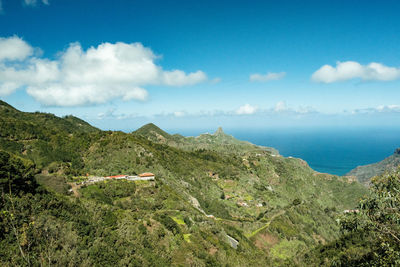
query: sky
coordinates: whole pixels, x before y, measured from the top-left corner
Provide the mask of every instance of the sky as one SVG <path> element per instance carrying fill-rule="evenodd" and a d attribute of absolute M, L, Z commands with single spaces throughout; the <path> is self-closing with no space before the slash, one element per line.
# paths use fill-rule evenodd
<path fill-rule="evenodd" d="M 400 20 L 398 15 L 400 1 L 383 0 L 379 1 L 325 0 L 311 1 L 207 1 L 153 1 L 117 0 L 111 1 L 79 0 L 0 0 L 0 99 L 23 111 L 43 111 L 62 116 L 71 114 L 81 118 L 102 129 L 131 131 L 148 122 L 153 122 L 165 129 L 213 129 L 217 127 L 258 129 L 288 127 L 389 126 L 400 125 Z"/>

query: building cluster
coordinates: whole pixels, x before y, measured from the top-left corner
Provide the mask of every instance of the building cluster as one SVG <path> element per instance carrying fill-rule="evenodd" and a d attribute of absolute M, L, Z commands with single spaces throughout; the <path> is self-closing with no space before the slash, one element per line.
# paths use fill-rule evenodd
<path fill-rule="evenodd" d="M 153 173 L 147 172 L 146 173 L 142 173 L 138 175 L 133 176 L 127 175 L 122 175 L 108 176 L 102 177 L 104 176 L 96 176 L 90 177 L 85 181 L 81 183 L 84 184 L 85 184 L 98 182 L 106 180 L 121 180 L 123 179 L 133 181 L 153 181 L 155 180 L 155 176 Z"/>
<path fill-rule="evenodd" d="M 147 172 L 145 173 L 143 173 L 136 176 L 121 175 L 113 176 L 108 176 L 105 178 L 112 179 L 123 179 L 136 181 L 141 180 L 153 180 L 155 179 L 155 175 L 153 173 Z"/>

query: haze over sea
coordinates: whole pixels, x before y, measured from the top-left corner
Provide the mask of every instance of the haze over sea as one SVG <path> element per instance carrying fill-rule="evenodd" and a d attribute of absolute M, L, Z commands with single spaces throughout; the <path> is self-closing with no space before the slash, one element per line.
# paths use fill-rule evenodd
<path fill-rule="evenodd" d="M 229 134 L 240 140 L 245 140 L 258 145 L 266 146 L 275 148 L 279 150 L 280 154 L 286 157 L 291 156 L 301 158 L 307 161 L 311 168 L 317 171 L 339 175 L 343 175 L 359 165 L 363 165 L 378 162 L 391 155 L 397 147 L 400 147 L 400 127 L 389 127 L 335 128 L 290 128 L 268 129 L 224 129 L 225 133 Z M 208 131 L 196 130 L 173 130 L 167 132 L 174 133 L 180 133 L 186 136 L 195 136 Z"/>

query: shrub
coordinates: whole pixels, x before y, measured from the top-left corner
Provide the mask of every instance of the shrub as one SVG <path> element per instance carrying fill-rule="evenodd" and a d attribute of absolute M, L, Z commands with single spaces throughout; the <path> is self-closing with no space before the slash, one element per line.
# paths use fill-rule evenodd
<path fill-rule="evenodd" d="M 170 231 L 175 235 L 180 233 L 181 232 L 179 226 L 172 218 L 165 214 L 158 215 L 156 219 L 161 223 Z"/>

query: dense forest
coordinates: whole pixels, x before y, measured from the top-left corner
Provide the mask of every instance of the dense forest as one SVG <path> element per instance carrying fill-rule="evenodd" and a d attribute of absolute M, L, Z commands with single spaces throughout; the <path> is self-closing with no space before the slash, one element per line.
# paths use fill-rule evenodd
<path fill-rule="evenodd" d="M 219 129 L 216 133 L 187 138 L 179 135 L 170 135 L 151 123 L 132 133 L 100 130 L 73 116 L 60 118 L 50 114 L 21 112 L 0 101 L 0 265 L 5 266 L 171 266 L 263 266 L 312 265 L 342 266 L 361 265 L 392 266 L 400 264 L 399 246 L 400 192 L 399 172 L 387 173 L 372 179 L 370 189 L 350 178 L 314 172 L 302 159 L 281 157 L 276 150 L 236 140 Z M 133 175 L 149 171 L 156 175 L 155 181 L 107 180 L 90 184 L 82 184 L 91 177 L 123 174 Z M 76 195 L 69 188 L 77 185 Z"/>

